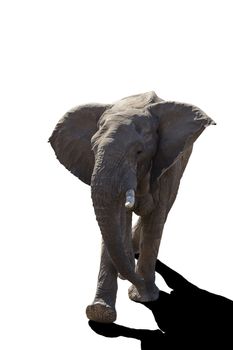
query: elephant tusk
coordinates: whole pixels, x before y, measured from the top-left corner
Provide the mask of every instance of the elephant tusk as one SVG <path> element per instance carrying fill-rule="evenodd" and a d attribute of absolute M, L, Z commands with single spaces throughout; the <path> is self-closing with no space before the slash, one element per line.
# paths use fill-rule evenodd
<path fill-rule="evenodd" d="M 133 207 L 135 203 L 135 191 L 132 189 L 131 189 L 126 192 L 126 196 L 125 207 L 129 209 L 133 208 Z"/>

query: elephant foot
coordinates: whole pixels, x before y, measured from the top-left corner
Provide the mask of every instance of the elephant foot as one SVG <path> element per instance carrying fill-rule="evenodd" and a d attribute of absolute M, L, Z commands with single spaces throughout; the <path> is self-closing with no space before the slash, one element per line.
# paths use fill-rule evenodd
<path fill-rule="evenodd" d="M 105 303 L 101 302 L 95 302 L 92 304 L 87 306 L 86 311 L 87 318 L 90 320 L 102 323 L 113 323 L 116 319 L 116 310 L 111 307 Z"/>
<path fill-rule="evenodd" d="M 128 291 L 129 298 L 134 301 L 137 302 L 145 302 L 154 301 L 158 299 L 159 297 L 159 290 L 158 288 L 154 283 L 152 287 L 151 285 L 150 288 L 144 288 L 139 290 L 133 285 L 131 285 Z"/>

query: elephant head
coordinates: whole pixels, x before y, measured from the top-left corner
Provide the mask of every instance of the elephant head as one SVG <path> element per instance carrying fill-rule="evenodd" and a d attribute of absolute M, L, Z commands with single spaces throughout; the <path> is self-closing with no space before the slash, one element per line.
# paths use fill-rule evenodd
<path fill-rule="evenodd" d="M 134 271 L 134 267 L 130 262 L 123 243 L 125 227 L 122 223 L 127 212 L 136 209 L 141 196 L 147 193 L 151 195 L 151 211 L 153 207 L 153 194 L 159 180 L 179 159 L 187 148 L 191 146 L 204 129 L 213 122 L 203 111 L 192 105 L 181 103 L 163 101 L 153 92 L 131 96 L 110 105 L 90 104 L 77 107 L 67 113 L 57 125 L 49 140 L 59 161 L 70 171 L 84 182 L 91 186 L 92 199 L 97 220 L 106 246 L 110 256 L 118 272 L 140 289 L 143 282 L 141 277 Z"/>

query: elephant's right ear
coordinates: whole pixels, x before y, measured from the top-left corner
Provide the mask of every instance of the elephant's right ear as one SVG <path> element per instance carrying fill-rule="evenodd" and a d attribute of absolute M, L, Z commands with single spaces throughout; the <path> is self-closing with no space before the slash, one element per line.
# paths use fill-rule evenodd
<path fill-rule="evenodd" d="M 76 107 L 65 114 L 63 118 L 57 124 L 49 140 L 50 143 L 59 161 L 73 174 L 89 186 L 91 182 L 91 178 L 94 166 L 94 155 L 91 149 L 91 139 L 97 130 L 97 124 L 100 117 L 112 105 L 91 104 Z"/>

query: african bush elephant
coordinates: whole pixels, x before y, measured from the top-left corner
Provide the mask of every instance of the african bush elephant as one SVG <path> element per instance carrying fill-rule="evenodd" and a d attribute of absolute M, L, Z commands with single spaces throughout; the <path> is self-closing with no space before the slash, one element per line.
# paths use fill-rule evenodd
<path fill-rule="evenodd" d="M 162 101 L 154 92 L 150 92 L 121 99 L 113 104 L 91 104 L 79 106 L 69 111 L 58 123 L 49 140 L 59 161 L 72 173 L 85 183 L 91 186 L 91 194 L 95 213 L 103 238 L 102 243 L 101 260 L 96 295 L 93 303 L 87 307 L 86 313 L 88 318 L 95 321 L 110 323 L 116 319 L 115 305 L 117 289 L 117 277 L 118 273 L 132 283 L 129 292 L 129 296 L 132 300 L 145 302 L 158 299 L 159 291 L 155 284 L 155 265 L 163 229 L 168 213 L 176 197 L 180 181 L 192 151 L 193 143 L 207 126 L 214 123 L 203 111 L 192 105 L 182 103 Z M 138 224 L 132 229 L 132 211 L 139 216 Z M 140 257 L 135 270 L 134 252 L 140 252 Z"/>

